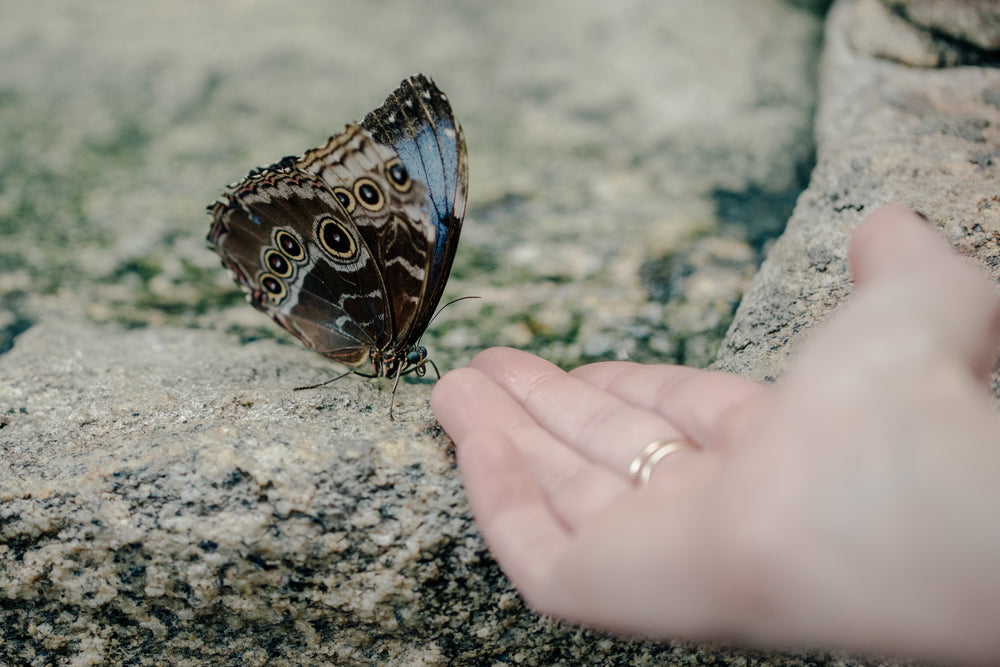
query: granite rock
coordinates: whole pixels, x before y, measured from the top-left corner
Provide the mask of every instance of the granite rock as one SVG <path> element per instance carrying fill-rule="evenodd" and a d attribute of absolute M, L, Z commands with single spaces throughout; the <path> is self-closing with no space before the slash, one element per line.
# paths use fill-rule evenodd
<path fill-rule="evenodd" d="M 847 34 L 848 41 L 856 50 L 917 67 L 953 67 L 965 65 L 995 65 L 1000 59 L 1000 49 L 992 43 L 1000 38 L 1000 5 L 990 0 L 975 2 L 942 0 L 910 2 L 906 0 L 863 0 L 854 8 L 851 28 Z M 967 28 L 975 31 L 979 39 L 974 41 L 966 32 Z"/>
<path fill-rule="evenodd" d="M 61 320 L 37 322 L 0 361 L 2 471 L 0 488 L 0 661 L 14 665 L 325 665 L 471 665 L 509 663 L 531 665 L 686 665 L 713 661 L 778 665 L 853 664 L 821 653 L 792 655 L 686 643 L 627 640 L 556 623 L 528 611 L 489 555 L 471 519 L 449 447 L 427 407 L 427 384 L 410 384 L 400 389 L 396 423 L 384 419 L 388 387 L 350 380 L 319 392 L 289 392 L 284 382 L 322 363 L 269 340 L 238 346 L 225 334 L 164 327 L 128 331 L 84 321 Z"/>
<path fill-rule="evenodd" d="M 888 6 L 914 24 L 924 29 L 953 40 L 966 43 L 972 47 L 992 52 L 1000 52 L 1000 5 L 994 0 L 881 0 Z"/>
<path fill-rule="evenodd" d="M 828 17 L 821 73 L 821 92 L 816 123 L 817 161 L 809 186 L 799 199 L 783 236 L 774 244 L 741 304 L 714 366 L 757 379 L 770 380 L 779 377 L 798 341 L 817 323 L 826 319 L 852 292 L 845 250 L 854 227 L 880 205 L 898 201 L 919 210 L 938 226 L 949 241 L 1000 279 L 1000 90 L 1000 70 L 989 67 L 922 69 L 907 66 L 855 49 L 850 38 L 870 15 L 868 0 L 844 0 L 835 4 Z"/>

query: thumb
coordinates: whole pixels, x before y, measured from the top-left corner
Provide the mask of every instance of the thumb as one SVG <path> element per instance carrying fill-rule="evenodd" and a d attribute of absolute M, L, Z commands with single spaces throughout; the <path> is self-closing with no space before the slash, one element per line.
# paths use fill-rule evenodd
<path fill-rule="evenodd" d="M 951 249 L 930 221 L 920 214 L 902 205 L 894 204 L 880 208 L 859 225 L 852 236 L 849 252 L 850 263 L 855 284 L 861 286 L 884 275 L 910 270 L 918 270 L 941 260 L 943 255 L 952 253 Z"/>
<path fill-rule="evenodd" d="M 921 329 L 962 356 L 976 375 L 985 378 L 993 367 L 1000 349 L 1000 300 L 995 282 L 979 267 L 959 256 L 926 218 L 903 206 L 891 205 L 878 210 L 860 225 L 852 237 L 849 256 L 852 271 L 860 300 L 866 293 L 885 292 L 882 304 L 886 309 L 906 318 L 904 323 L 910 330 Z"/>

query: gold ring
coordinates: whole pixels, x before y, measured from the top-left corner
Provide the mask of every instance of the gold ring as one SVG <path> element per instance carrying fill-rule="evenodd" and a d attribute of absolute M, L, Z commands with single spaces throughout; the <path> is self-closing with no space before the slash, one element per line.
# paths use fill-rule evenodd
<path fill-rule="evenodd" d="M 658 439 L 647 445 L 633 460 L 629 469 L 629 479 L 632 484 L 640 488 L 648 485 L 653 467 L 664 458 L 684 448 L 695 448 L 695 444 L 683 439 L 670 440 L 666 439 Z"/>

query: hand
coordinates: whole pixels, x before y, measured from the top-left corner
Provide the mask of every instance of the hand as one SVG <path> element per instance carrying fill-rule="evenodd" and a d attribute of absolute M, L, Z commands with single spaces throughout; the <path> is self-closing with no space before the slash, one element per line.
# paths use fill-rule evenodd
<path fill-rule="evenodd" d="M 532 608 L 553 616 L 621 632 L 745 641 L 764 646 L 804 644 L 906 652 L 927 657 L 1000 658 L 1000 425 L 985 384 L 1000 344 L 1000 305 L 993 283 L 951 250 L 930 225 L 905 208 L 891 207 L 878 211 L 855 232 L 850 255 L 858 294 L 829 321 L 817 329 L 781 382 L 768 387 L 731 375 L 675 366 L 612 362 L 591 364 L 566 373 L 542 359 L 510 349 L 492 348 L 443 378 L 433 390 L 432 409 L 457 446 L 458 461 L 475 517 L 495 558 Z M 660 438 L 683 438 L 697 445 L 668 455 L 654 468 L 648 488 L 636 488 L 628 479 L 629 464 L 647 443 Z"/>

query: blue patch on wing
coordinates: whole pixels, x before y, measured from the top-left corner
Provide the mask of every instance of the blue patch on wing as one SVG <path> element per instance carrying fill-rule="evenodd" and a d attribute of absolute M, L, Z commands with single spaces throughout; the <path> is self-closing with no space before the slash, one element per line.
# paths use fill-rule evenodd
<path fill-rule="evenodd" d="M 448 228 L 446 223 L 452 216 L 458 173 L 458 151 L 454 127 L 447 119 L 440 119 L 436 129 L 429 124 L 421 128 L 415 138 L 408 135 L 401 136 L 393 146 L 411 177 L 424 183 L 428 190 L 429 209 L 433 212 L 436 235 L 434 265 L 440 264 L 447 244 Z"/>

